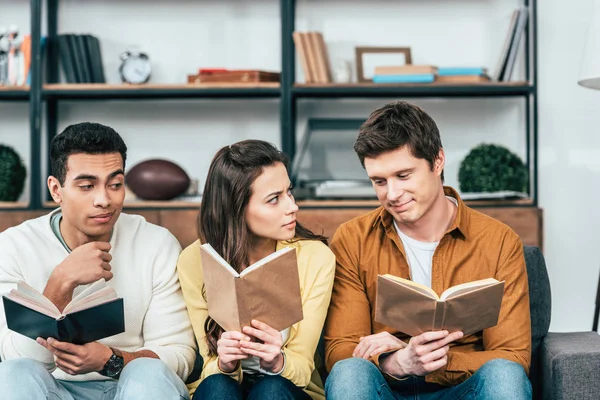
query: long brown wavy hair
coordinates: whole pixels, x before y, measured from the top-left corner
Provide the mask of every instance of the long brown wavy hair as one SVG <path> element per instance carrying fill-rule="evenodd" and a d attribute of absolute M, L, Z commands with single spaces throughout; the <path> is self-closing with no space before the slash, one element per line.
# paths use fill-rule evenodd
<path fill-rule="evenodd" d="M 248 266 L 252 240 L 252 233 L 245 222 L 245 215 L 252 192 L 252 185 L 265 168 L 281 162 L 287 169 L 287 156 L 269 143 L 261 140 L 244 140 L 220 149 L 213 158 L 206 178 L 198 220 L 198 232 L 201 243 L 209 243 L 238 273 Z M 213 356 L 217 356 L 217 341 L 224 330 L 209 316 L 204 325 L 209 352 Z M 327 244 L 327 238 L 314 233 L 297 222 L 295 240 L 320 240 Z M 203 295 L 206 300 L 204 287 Z"/>

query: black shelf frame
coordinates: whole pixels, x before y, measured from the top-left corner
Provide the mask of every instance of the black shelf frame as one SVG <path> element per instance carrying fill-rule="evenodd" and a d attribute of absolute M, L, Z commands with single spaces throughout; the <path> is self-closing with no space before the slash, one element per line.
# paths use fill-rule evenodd
<path fill-rule="evenodd" d="M 290 99 L 286 99 L 293 107 L 293 111 L 286 115 L 289 119 L 281 123 L 282 149 L 293 161 L 296 151 L 297 119 L 295 109 L 299 98 L 313 99 L 322 98 L 433 98 L 437 97 L 452 98 L 510 97 L 523 98 L 526 117 L 525 128 L 526 165 L 529 170 L 531 207 L 538 207 L 538 139 L 537 60 L 537 0 L 523 0 L 522 5 L 529 8 L 529 16 L 524 34 L 526 85 L 499 84 L 479 85 L 408 85 L 404 86 L 396 85 L 377 86 L 373 85 L 296 85 L 291 90 Z M 282 0 L 282 45 L 293 47 L 290 43 L 294 29 L 296 0 Z M 291 82 L 295 82 L 295 52 L 291 51 L 288 58 L 282 60 L 282 69 L 290 68 L 292 76 Z"/>
<path fill-rule="evenodd" d="M 488 85 L 483 84 L 473 85 L 450 85 L 424 84 L 422 85 L 407 85 L 385 86 L 381 87 L 373 85 L 335 86 L 297 86 L 293 88 L 292 92 L 296 97 L 305 98 L 371 98 L 394 97 L 416 98 L 439 97 L 444 97 L 448 98 L 457 97 L 505 97 L 526 96 L 535 91 L 535 87 L 530 85 L 496 85 L 492 84 Z"/>
<path fill-rule="evenodd" d="M 29 90 L 16 90 L 8 89 L 6 90 L 0 90 L 0 101 L 7 102 L 13 102 L 17 101 L 24 102 L 28 102 L 30 97 Z"/>
<path fill-rule="evenodd" d="M 452 85 L 412 85 L 408 86 L 390 85 L 383 86 L 365 85 L 295 85 L 295 50 L 292 34 L 295 28 L 296 0 L 279 0 L 281 25 L 281 76 L 280 87 L 212 88 L 141 87 L 137 89 L 99 88 L 44 88 L 44 75 L 47 83 L 59 83 L 59 60 L 56 39 L 58 32 L 58 12 L 60 0 L 30 0 L 32 48 L 31 67 L 31 85 L 29 90 L 0 90 L 0 101 L 21 101 L 29 103 L 30 135 L 31 142 L 30 151 L 31 166 L 30 185 L 31 198 L 27 210 L 40 210 L 47 199 L 43 194 L 42 165 L 42 139 L 48 144 L 57 133 L 59 102 L 69 100 L 155 100 L 178 99 L 280 99 L 280 128 L 281 148 L 292 161 L 296 153 L 297 109 L 299 99 L 388 98 L 480 98 L 484 97 L 499 98 L 505 97 L 522 98 L 525 107 L 526 161 L 530 171 L 532 206 L 538 207 L 538 148 L 537 51 L 537 0 L 523 0 L 523 5 L 529 8 L 529 17 L 524 38 L 525 44 L 526 84 Z M 46 16 L 47 35 L 44 64 L 40 44 L 43 8 Z M 45 135 L 42 135 L 42 110 L 45 115 Z"/>
<path fill-rule="evenodd" d="M 159 87 L 142 87 L 136 88 L 129 88 L 125 89 L 113 88 L 94 88 L 86 89 L 70 88 L 42 89 L 42 98 L 47 101 L 56 100 L 154 100 L 177 99 L 208 99 L 257 98 L 276 98 L 280 97 L 280 89 L 273 87 L 242 88 L 238 87 L 234 88 L 206 88 L 202 87 L 196 88 L 180 87 L 182 88 L 170 87 L 161 88 Z"/>

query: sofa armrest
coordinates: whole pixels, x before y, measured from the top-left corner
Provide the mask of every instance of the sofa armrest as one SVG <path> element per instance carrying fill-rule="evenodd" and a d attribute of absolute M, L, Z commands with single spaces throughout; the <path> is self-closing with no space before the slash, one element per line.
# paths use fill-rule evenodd
<path fill-rule="evenodd" d="M 580 400 L 587 399 L 597 399 L 600 392 L 600 336 L 595 332 L 574 332 L 572 333 L 549 333 L 542 342 L 541 367 L 543 387 L 543 399 L 561 400 L 574 399 Z"/>

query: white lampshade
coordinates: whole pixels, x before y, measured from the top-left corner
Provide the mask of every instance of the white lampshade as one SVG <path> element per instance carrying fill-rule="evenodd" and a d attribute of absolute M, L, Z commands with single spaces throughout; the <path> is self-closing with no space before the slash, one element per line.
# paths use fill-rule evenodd
<path fill-rule="evenodd" d="M 592 89 L 600 90 L 600 0 L 594 0 L 591 22 L 589 27 L 586 45 L 582 62 L 578 84 L 584 87 Z"/>

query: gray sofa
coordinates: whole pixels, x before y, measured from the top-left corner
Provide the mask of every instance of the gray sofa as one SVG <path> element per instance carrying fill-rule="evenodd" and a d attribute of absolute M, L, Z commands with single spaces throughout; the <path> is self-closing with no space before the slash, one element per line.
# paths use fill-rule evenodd
<path fill-rule="evenodd" d="M 571 400 L 600 399 L 600 336 L 595 332 L 548 333 L 551 311 L 551 294 L 550 285 L 544 258 L 540 250 L 536 247 L 525 246 L 525 255 L 529 284 L 532 333 L 532 360 L 530 377 L 534 390 L 534 399 L 563 400 Z M 590 324 L 592 319 L 590 315 Z"/>

